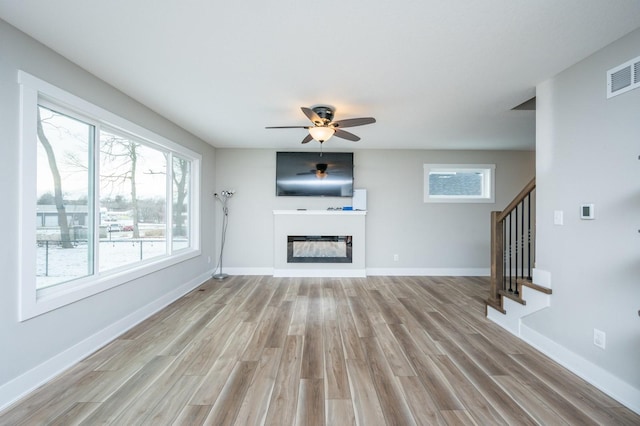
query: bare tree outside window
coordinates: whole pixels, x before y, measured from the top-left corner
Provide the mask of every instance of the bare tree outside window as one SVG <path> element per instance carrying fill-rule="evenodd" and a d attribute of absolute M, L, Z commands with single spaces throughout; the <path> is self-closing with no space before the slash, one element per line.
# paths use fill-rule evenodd
<path fill-rule="evenodd" d="M 49 168 L 51 172 L 54 188 L 54 202 L 56 207 L 60 232 L 60 240 L 62 248 L 72 248 L 73 246 L 70 239 L 69 230 L 66 212 L 64 204 L 62 188 L 62 180 L 58 166 L 54 150 L 50 142 L 43 129 L 43 124 L 39 107 L 38 112 L 38 126 L 37 130 L 38 138 L 47 156 Z"/>
<path fill-rule="evenodd" d="M 40 248 L 36 264 L 36 279 L 38 288 L 54 285 L 91 274 L 93 266 L 92 259 L 93 255 L 88 243 L 87 228 L 91 214 L 88 201 L 89 195 L 89 173 L 88 166 L 89 148 L 95 133 L 94 126 L 39 105 L 37 116 L 37 135 L 38 139 L 36 192 L 38 199 L 36 239 Z"/>
<path fill-rule="evenodd" d="M 173 232 L 173 245 L 174 249 L 184 248 L 189 246 L 189 222 L 188 199 L 189 194 L 190 168 L 191 163 L 187 160 L 174 155 L 173 158 L 173 223 L 174 227 Z"/>
<path fill-rule="evenodd" d="M 120 137 L 114 134 L 102 131 L 100 141 L 100 148 L 102 164 L 100 176 L 101 188 L 104 192 L 113 193 L 114 191 L 119 193 L 121 188 L 127 185 L 129 186 L 131 206 L 132 210 L 131 216 L 133 223 L 133 238 L 140 238 L 138 223 L 139 219 L 136 180 L 136 175 L 138 159 L 138 151 L 140 144 L 127 138 Z M 116 197 L 123 198 L 121 194 Z"/>
<path fill-rule="evenodd" d="M 166 153 L 131 138 L 113 132 L 102 130 L 100 137 L 100 183 L 102 215 L 102 224 L 106 226 L 109 240 L 113 246 L 129 241 L 129 245 L 122 244 L 117 260 L 106 250 L 100 252 L 100 270 L 102 271 L 161 255 L 166 254 L 166 219 L 165 215 L 166 195 Z M 130 255 L 122 256 L 124 249 L 130 251 Z"/>

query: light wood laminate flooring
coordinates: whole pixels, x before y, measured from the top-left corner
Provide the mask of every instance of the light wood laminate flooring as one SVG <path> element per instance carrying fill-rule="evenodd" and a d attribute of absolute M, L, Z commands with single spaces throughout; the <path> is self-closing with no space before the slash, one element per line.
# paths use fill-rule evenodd
<path fill-rule="evenodd" d="M 412 425 L 596 425 L 639 425 L 640 417 L 486 319 L 483 301 L 488 297 L 488 279 L 437 277 L 286 278 L 234 276 L 222 281 L 209 281 L 149 318 L 0 414 L 1 425 L 139 425 Z"/>

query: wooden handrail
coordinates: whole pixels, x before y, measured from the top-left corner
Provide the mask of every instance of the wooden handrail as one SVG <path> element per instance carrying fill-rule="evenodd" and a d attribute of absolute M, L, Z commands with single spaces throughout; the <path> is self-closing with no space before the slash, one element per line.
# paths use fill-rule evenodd
<path fill-rule="evenodd" d="M 515 210 L 517 206 L 521 205 L 536 187 L 536 179 L 534 177 L 509 204 L 503 211 L 495 211 L 491 212 L 491 270 L 490 293 L 486 303 L 500 310 L 502 309 L 500 290 L 503 288 L 504 280 L 508 271 L 504 268 L 508 268 L 510 288 L 511 290 L 511 264 L 505 265 L 506 259 L 511 259 L 511 239 L 509 231 L 509 244 L 505 247 L 505 240 L 506 236 L 503 222 Z M 516 271 L 518 268 L 518 249 L 517 245 L 519 240 L 521 245 L 520 250 L 524 250 L 524 239 L 521 235 L 518 240 L 517 210 L 515 227 L 516 231 L 516 248 L 515 255 Z M 509 246 L 509 257 L 505 259 L 505 250 Z M 517 274 L 516 277 L 516 286 L 514 294 L 517 294 Z M 511 229 L 512 219 L 509 219 L 509 230 Z M 522 216 L 522 228 L 524 228 L 524 216 Z M 531 238 L 528 234 L 527 238 Z"/>
<path fill-rule="evenodd" d="M 515 208 L 516 206 L 520 204 L 529 193 L 535 189 L 536 185 L 536 178 L 534 177 L 522 190 L 513 200 L 503 211 L 499 213 L 496 219 L 499 222 L 503 221 Z"/>

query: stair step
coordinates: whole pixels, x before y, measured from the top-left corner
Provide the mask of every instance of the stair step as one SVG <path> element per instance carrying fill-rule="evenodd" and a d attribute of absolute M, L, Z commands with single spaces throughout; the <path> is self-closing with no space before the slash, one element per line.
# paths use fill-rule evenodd
<path fill-rule="evenodd" d="M 545 287 L 535 284 L 530 280 L 526 279 L 517 279 L 517 284 L 519 284 L 522 286 L 528 287 L 532 289 L 536 290 L 549 295 L 552 294 L 552 290 L 549 288 Z"/>
<path fill-rule="evenodd" d="M 498 303 L 488 300 L 486 301 L 485 302 L 485 316 L 489 315 L 488 314 L 488 307 L 491 307 L 499 312 L 503 314 L 506 314 L 506 310 L 501 306 L 501 303 Z"/>
<path fill-rule="evenodd" d="M 507 290 L 498 290 L 498 294 L 524 306 L 526 306 L 526 300 L 522 298 L 522 288 L 527 287 L 547 295 L 551 295 L 553 291 L 549 288 L 535 284 L 529 279 L 523 278 L 516 278 L 515 283 L 515 289 L 512 293 Z M 502 302 L 487 300 L 485 303 L 486 307 L 490 306 L 503 314 L 507 314 Z"/>
<path fill-rule="evenodd" d="M 520 297 L 522 293 L 521 292 L 516 295 L 514 292 L 510 292 L 507 290 L 499 290 L 498 293 L 504 297 L 506 297 L 514 301 L 523 305 L 526 305 L 526 301 Z"/>

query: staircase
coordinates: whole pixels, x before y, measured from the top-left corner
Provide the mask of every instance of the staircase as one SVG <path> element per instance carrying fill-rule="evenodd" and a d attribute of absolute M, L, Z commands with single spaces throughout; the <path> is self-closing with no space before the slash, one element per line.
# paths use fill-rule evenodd
<path fill-rule="evenodd" d="M 522 318 L 550 305 L 551 290 L 550 283 L 545 274 L 534 269 L 535 237 L 535 192 L 536 184 L 534 177 L 503 211 L 495 211 L 491 213 L 491 280 L 490 295 L 486 302 L 486 316 L 515 335 L 520 336 L 520 324 Z"/>

